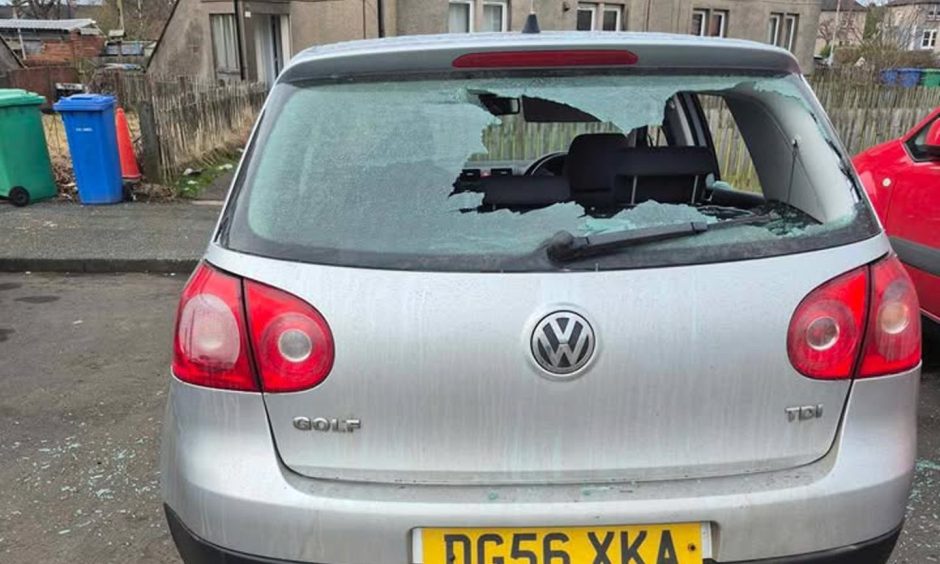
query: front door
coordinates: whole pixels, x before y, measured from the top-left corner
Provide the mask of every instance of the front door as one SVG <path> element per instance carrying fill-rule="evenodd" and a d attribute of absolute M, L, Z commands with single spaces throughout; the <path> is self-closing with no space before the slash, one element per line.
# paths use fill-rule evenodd
<path fill-rule="evenodd" d="M 273 85 L 277 77 L 283 69 L 290 56 L 290 39 L 289 16 L 283 15 L 256 14 L 257 22 L 255 28 L 255 44 L 257 56 L 258 79 L 269 86 Z"/>

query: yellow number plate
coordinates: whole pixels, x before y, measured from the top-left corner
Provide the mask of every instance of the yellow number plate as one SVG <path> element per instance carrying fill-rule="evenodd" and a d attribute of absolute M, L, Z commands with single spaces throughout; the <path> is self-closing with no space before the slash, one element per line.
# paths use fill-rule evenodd
<path fill-rule="evenodd" d="M 634 526 L 607 526 L 568 528 L 486 529 L 424 529 L 419 531 L 420 545 L 415 547 L 417 555 L 424 556 L 421 564 L 703 564 L 702 527 L 699 523 L 689 524 Z"/>

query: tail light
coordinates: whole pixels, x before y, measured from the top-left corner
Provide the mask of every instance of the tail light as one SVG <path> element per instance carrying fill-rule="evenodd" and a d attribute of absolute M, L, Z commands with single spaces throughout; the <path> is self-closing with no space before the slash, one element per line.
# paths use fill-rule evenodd
<path fill-rule="evenodd" d="M 891 257 L 872 266 L 873 287 L 872 302 L 866 337 L 865 350 L 859 372 L 859 377 L 869 377 L 899 372 L 914 367 L 920 362 L 922 353 L 922 338 L 919 302 L 912 281 L 897 258 Z"/>
<path fill-rule="evenodd" d="M 288 293 L 221 272 L 204 263 L 198 268 L 184 290 L 178 313 L 174 347 L 173 372 L 181 380 L 201 386 L 246 391 L 287 392 L 312 388 L 324 380 L 332 368 L 334 353 L 332 334 L 326 321 L 311 305 Z"/>
<path fill-rule="evenodd" d="M 818 287 L 801 302 L 791 320 L 788 333 L 787 345 L 790 362 L 802 375 L 817 379 L 846 379 L 856 376 L 861 378 L 899 372 L 915 367 L 920 361 L 921 350 L 920 313 L 914 286 L 895 256 L 891 256 L 871 265 L 848 272 Z"/>
<path fill-rule="evenodd" d="M 334 353 L 333 339 L 326 321 L 313 307 L 296 297 L 282 291 L 251 281 L 245 281 L 250 331 L 262 387 L 267 392 L 291 392 L 312 388 L 324 380 L 332 368 Z"/>
<path fill-rule="evenodd" d="M 861 345 L 868 298 L 868 267 L 864 267 L 840 276 L 822 285 L 806 297 L 798 307 L 791 321 L 788 336 L 788 350 L 791 362 L 798 371 L 811 378 L 828 379 L 851 378 Z"/>
<path fill-rule="evenodd" d="M 183 292 L 178 312 L 172 368 L 175 375 L 183 381 L 208 387 L 247 391 L 257 391 L 258 387 L 250 366 L 245 318 L 243 312 L 242 285 L 239 279 L 201 264 L 191 278 Z"/>

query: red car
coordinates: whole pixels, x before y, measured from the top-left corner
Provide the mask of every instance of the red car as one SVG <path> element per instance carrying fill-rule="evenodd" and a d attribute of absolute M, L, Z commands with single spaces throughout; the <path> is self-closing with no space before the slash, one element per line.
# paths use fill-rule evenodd
<path fill-rule="evenodd" d="M 940 324 L 940 108 L 936 108 L 924 121 L 902 137 L 872 148 L 856 156 L 853 162 L 899 257 L 906 267 L 918 290 L 921 306 L 926 317 Z"/>

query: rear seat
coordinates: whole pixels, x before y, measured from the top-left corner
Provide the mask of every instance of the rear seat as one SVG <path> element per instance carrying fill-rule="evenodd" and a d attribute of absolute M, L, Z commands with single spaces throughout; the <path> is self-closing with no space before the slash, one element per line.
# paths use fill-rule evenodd
<path fill-rule="evenodd" d="M 626 154 L 618 172 L 631 180 L 629 201 L 635 205 L 651 199 L 663 203 L 682 203 L 693 204 L 704 200 L 706 182 L 709 175 L 718 178 L 718 168 L 714 155 L 711 150 L 705 147 L 648 147 L 631 149 Z"/>
<path fill-rule="evenodd" d="M 702 200 L 707 177 L 711 174 L 717 176 L 717 164 L 712 151 L 704 147 L 631 147 L 623 135 L 609 134 L 590 134 L 578 136 L 572 143 L 566 163 L 566 175 L 569 179 L 573 200 L 590 207 L 615 207 L 638 204 L 648 200 L 655 200 L 662 203 L 694 203 Z"/>
<path fill-rule="evenodd" d="M 715 157 L 710 149 L 703 147 L 635 147 L 628 137 L 615 133 L 582 134 L 572 141 L 565 163 L 564 176 L 496 176 L 480 179 L 480 189 L 484 194 L 483 205 L 499 207 L 535 208 L 573 200 L 586 207 L 610 208 L 634 205 L 650 200 L 666 203 L 681 203 L 692 204 L 702 201 L 705 195 L 706 180 L 709 175 L 717 176 L 718 169 Z"/>

